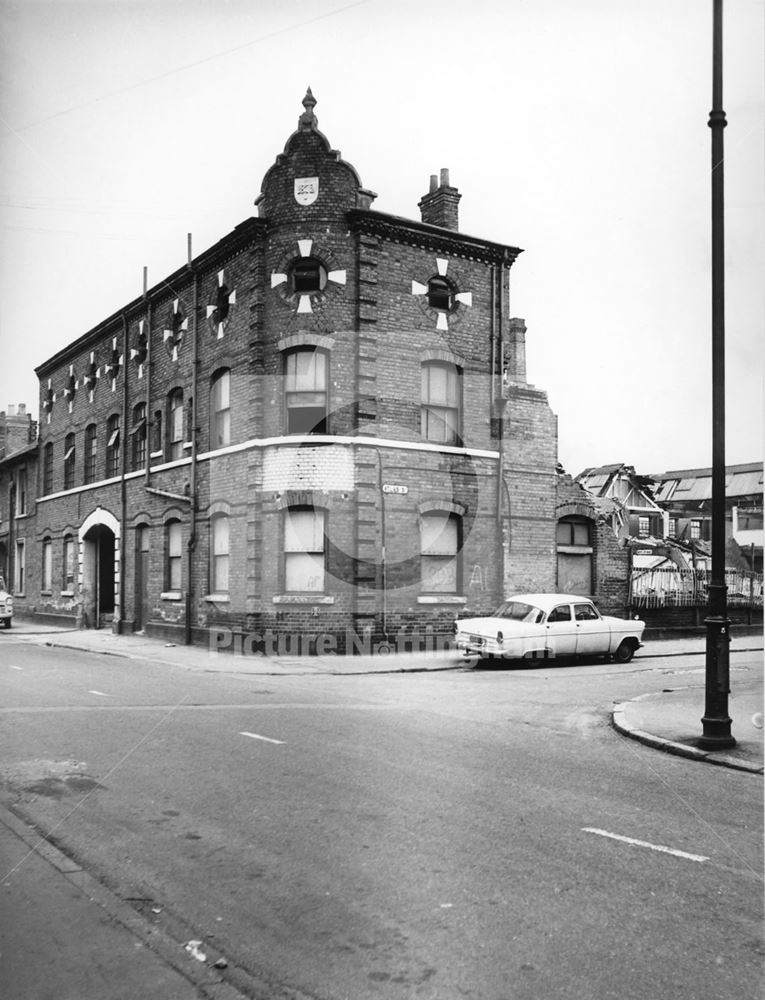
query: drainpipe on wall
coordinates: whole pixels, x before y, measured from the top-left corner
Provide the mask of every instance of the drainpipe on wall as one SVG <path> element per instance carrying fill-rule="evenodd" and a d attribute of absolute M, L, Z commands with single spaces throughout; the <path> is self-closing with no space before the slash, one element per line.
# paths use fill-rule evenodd
<path fill-rule="evenodd" d="M 185 619 L 185 645 L 192 645 L 191 615 L 193 604 L 193 553 L 196 546 L 197 478 L 197 439 L 198 435 L 197 420 L 197 396 L 199 360 L 198 327 L 198 277 L 192 263 L 192 236 L 188 233 L 188 267 L 193 277 L 192 331 L 193 351 L 191 424 L 190 512 L 190 528 L 187 549 L 187 581 Z"/>
<path fill-rule="evenodd" d="M 146 436 L 145 459 L 145 484 L 148 489 L 150 482 L 150 476 L 152 441 L 153 417 L 151 406 L 152 339 L 151 320 L 151 302 L 148 298 L 147 275 L 147 267 L 143 268 L 143 296 L 146 306 L 147 353 L 146 358 Z"/>
<path fill-rule="evenodd" d="M 125 619 L 126 585 L 125 573 L 126 561 L 126 547 L 127 487 L 126 481 L 128 440 L 128 372 L 129 368 L 128 341 L 128 326 L 126 314 L 122 313 L 123 325 L 123 394 L 122 417 L 122 442 L 120 460 L 121 493 L 119 591 L 118 619 L 112 623 L 114 634 L 121 634 L 123 630 L 123 623 Z"/>
<path fill-rule="evenodd" d="M 496 370 L 492 369 L 492 383 L 495 401 L 499 403 L 493 409 L 497 419 L 499 457 L 497 467 L 496 518 L 496 529 L 498 534 L 497 561 L 499 584 L 498 598 L 501 602 L 505 596 L 505 550 L 503 532 L 502 507 L 504 483 L 504 413 L 507 400 L 504 394 L 503 376 L 504 354 L 502 315 L 503 301 L 503 266 L 500 264 L 494 268 L 494 281 L 492 285 L 492 294 L 496 304 L 496 310 L 492 312 L 496 323 Z"/>

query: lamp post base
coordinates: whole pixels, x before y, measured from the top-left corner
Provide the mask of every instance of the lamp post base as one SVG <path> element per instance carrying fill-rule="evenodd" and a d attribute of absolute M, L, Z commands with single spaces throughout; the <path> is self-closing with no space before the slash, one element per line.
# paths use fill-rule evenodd
<path fill-rule="evenodd" d="M 699 748 L 707 750 L 719 750 L 733 748 L 737 743 L 731 732 L 731 719 L 728 713 L 730 628 L 730 620 L 724 615 L 713 615 L 704 620 L 707 629 L 706 646 L 706 693 L 705 712 L 702 718 L 703 733 L 698 742 Z"/>
<path fill-rule="evenodd" d="M 710 751 L 728 749 L 736 746 L 736 740 L 731 733 L 731 725 L 732 721 L 730 717 L 720 718 L 707 718 L 706 716 L 701 718 L 703 729 L 703 734 L 698 740 L 698 748 Z"/>

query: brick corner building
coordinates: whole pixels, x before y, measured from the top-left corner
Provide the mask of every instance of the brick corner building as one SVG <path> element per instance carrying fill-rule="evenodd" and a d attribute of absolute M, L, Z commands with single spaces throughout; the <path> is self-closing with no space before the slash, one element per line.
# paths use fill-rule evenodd
<path fill-rule="evenodd" d="M 34 552 L 17 611 L 69 617 L 84 626 L 104 626 L 265 651 L 298 641 L 301 651 L 341 651 L 369 637 L 449 632 L 455 613 L 487 613 L 507 592 L 556 589 L 557 424 L 544 393 L 525 381 L 525 322 L 508 316 L 509 272 L 521 250 L 463 234 L 458 229 L 459 193 L 443 170 L 420 201 L 420 222 L 373 210 L 374 194 L 320 132 L 309 89 L 296 129 L 262 181 L 258 213 L 39 366 L 40 406 Z"/>

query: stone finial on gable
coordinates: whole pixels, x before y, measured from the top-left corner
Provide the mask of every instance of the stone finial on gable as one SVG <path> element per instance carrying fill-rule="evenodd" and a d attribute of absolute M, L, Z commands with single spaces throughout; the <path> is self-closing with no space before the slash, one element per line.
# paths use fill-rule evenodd
<path fill-rule="evenodd" d="M 310 87 L 308 87 L 304 98 L 302 102 L 305 110 L 299 117 L 299 130 L 306 130 L 315 129 L 318 124 L 318 120 L 313 111 L 317 102 L 313 95 Z"/>

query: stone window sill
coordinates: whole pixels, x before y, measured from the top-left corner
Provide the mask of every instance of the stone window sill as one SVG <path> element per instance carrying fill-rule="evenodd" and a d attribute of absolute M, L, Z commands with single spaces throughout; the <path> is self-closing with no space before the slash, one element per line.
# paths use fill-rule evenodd
<path fill-rule="evenodd" d="M 230 597 L 228 593 L 212 593 L 204 596 L 203 600 L 210 603 L 230 603 Z"/>
<path fill-rule="evenodd" d="M 335 603 L 335 599 L 333 596 L 317 594 L 313 595 L 309 594 L 286 594 L 273 596 L 273 604 L 304 605 L 330 605 Z"/>
<path fill-rule="evenodd" d="M 467 599 L 465 596 L 451 595 L 422 595 L 417 598 L 417 604 L 430 604 L 463 605 L 467 603 Z"/>
<path fill-rule="evenodd" d="M 167 601 L 179 601 L 183 600 L 183 591 L 168 591 L 160 593 L 160 599 Z"/>

